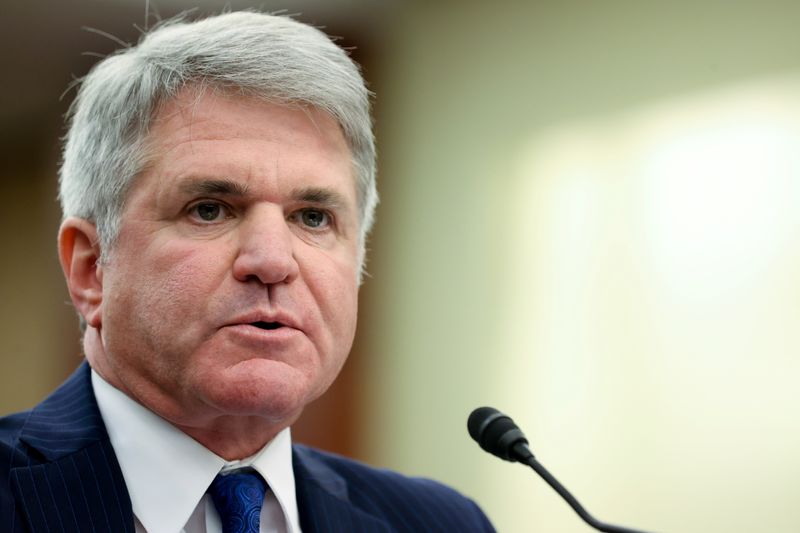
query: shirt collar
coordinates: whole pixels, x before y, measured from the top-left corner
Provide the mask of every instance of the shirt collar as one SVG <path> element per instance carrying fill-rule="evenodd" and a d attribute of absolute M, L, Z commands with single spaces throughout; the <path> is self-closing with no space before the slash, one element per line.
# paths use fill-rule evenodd
<path fill-rule="evenodd" d="M 92 384 L 99 408 L 131 498 L 133 512 L 149 533 L 173 533 L 181 530 L 203 497 L 208 486 L 220 471 L 251 466 L 264 477 L 284 513 L 289 531 L 300 531 L 293 470 L 290 430 L 286 428 L 256 454 L 246 459 L 229 462 L 218 456 L 168 422 L 112 386 L 92 369 Z"/>

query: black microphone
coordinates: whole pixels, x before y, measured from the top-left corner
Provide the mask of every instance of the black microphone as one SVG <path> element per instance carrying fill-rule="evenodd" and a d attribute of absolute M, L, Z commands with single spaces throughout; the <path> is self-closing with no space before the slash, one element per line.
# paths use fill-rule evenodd
<path fill-rule="evenodd" d="M 642 531 L 613 525 L 599 521 L 589 514 L 571 493 L 536 460 L 528 445 L 528 440 L 520 429 L 510 417 L 491 407 L 481 407 L 474 410 L 469 416 L 467 425 L 470 436 L 486 451 L 502 459 L 513 462 L 520 462 L 529 466 L 539 474 L 573 509 L 588 525 L 600 531 L 608 533 L 646 533 Z"/>

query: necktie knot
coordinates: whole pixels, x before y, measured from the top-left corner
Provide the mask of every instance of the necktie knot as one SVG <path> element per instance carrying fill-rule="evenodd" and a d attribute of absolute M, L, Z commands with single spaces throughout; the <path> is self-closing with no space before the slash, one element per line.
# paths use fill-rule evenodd
<path fill-rule="evenodd" d="M 260 525 L 260 514 L 267 486 L 263 478 L 256 472 L 252 470 L 241 470 L 226 475 L 218 474 L 209 487 L 208 491 L 219 514 L 222 523 L 223 533 L 258 533 Z"/>

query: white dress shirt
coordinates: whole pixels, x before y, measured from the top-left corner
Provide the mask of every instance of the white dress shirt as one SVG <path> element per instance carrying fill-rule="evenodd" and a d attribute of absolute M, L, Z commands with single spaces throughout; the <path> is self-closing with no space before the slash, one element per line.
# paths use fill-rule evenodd
<path fill-rule="evenodd" d="M 260 473 L 269 486 L 261 514 L 260 533 L 300 533 L 292 460 L 290 430 L 285 429 L 255 455 L 239 461 L 226 461 L 209 450 L 168 422 L 109 384 L 92 369 L 92 383 L 101 415 L 105 424 L 131 498 L 137 533 L 222 533 L 220 519 L 211 499 L 205 492 L 218 472 L 249 467 Z"/>

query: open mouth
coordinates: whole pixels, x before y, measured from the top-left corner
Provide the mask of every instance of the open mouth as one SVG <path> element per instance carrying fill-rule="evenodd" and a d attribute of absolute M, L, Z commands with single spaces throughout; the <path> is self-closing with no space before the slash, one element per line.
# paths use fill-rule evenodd
<path fill-rule="evenodd" d="M 257 322 L 250 323 L 250 325 L 264 330 L 274 330 L 284 326 L 284 325 L 279 322 L 269 322 L 259 321 Z"/>

